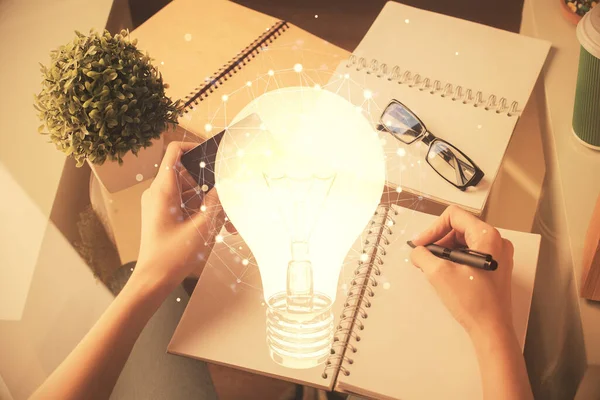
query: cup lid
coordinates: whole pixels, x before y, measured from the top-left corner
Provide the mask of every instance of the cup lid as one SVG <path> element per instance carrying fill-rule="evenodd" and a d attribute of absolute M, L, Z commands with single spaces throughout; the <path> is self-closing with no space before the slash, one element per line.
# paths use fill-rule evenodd
<path fill-rule="evenodd" d="M 596 6 L 585 15 L 579 23 L 577 27 L 577 37 L 582 46 L 591 54 L 600 59 L 600 6 Z"/>

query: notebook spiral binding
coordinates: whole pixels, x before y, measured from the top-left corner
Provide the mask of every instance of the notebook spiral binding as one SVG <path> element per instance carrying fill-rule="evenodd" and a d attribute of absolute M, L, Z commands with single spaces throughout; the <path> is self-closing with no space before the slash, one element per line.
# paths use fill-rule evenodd
<path fill-rule="evenodd" d="M 351 374 L 350 367 L 354 362 L 352 355 L 358 351 L 357 344 L 361 339 L 360 332 L 365 329 L 365 321 L 368 317 L 368 309 L 373 305 L 371 300 L 375 295 L 375 289 L 378 285 L 377 276 L 381 276 L 381 267 L 384 263 L 383 258 L 386 254 L 385 247 L 390 244 L 389 236 L 393 234 L 391 227 L 395 222 L 393 217 L 398 214 L 390 207 L 381 204 L 375 213 L 370 225 L 363 247 L 363 254 L 367 254 L 367 261 L 359 261 L 350 285 L 340 320 L 335 332 L 331 353 L 326 362 L 322 377 L 327 380 L 329 370 L 337 370 L 347 376 Z"/>
<path fill-rule="evenodd" d="M 244 67 L 248 63 L 254 59 L 257 55 L 267 47 L 284 32 L 290 27 L 286 21 L 278 21 L 268 29 L 254 41 L 235 56 L 209 77 L 205 79 L 205 83 L 195 88 L 184 100 L 184 113 L 187 113 L 217 89 L 221 85 Z"/>
<path fill-rule="evenodd" d="M 453 101 L 462 101 L 463 104 L 469 104 L 475 107 L 482 107 L 486 110 L 492 110 L 499 114 L 504 113 L 508 116 L 518 116 L 520 112 L 518 102 L 514 101 L 508 105 L 509 101 L 503 97 L 498 99 L 496 95 L 492 94 L 485 98 L 481 91 L 477 91 L 448 83 L 443 84 L 440 80 L 433 80 L 427 77 L 422 76 L 409 70 L 402 71 L 400 67 L 396 65 L 391 68 L 385 63 L 380 63 L 376 58 L 369 61 L 363 57 L 358 57 L 353 54 L 347 59 L 346 68 L 354 68 L 358 71 L 363 71 L 368 74 L 374 74 L 379 78 L 383 78 L 389 81 L 394 81 L 400 84 L 406 84 L 410 87 L 414 87 L 421 91 L 427 91 L 431 94 L 449 98 Z"/>

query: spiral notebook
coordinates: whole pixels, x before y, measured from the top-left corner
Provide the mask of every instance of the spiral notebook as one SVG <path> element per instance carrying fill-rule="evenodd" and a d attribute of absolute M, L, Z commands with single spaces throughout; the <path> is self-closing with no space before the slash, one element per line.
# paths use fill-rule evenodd
<path fill-rule="evenodd" d="M 339 61 L 348 57 L 348 52 L 287 22 L 255 11 L 229 1 L 217 0 L 179 0 L 171 2 L 131 34 L 138 39 L 139 45 L 151 55 L 169 87 L 166 92 L 174 99 L 181 99 L 185 105 L 185 111 L 178 124 L 191 134 L 206 140 L 230 124 L 237 113 L 252 100 L 267 91 L 286 86 L 312 86 L 316 84 L 325 85 L 329 80 Z M 302 72 L 296 72 L 299 65 Z"/>
<path fill-rule="evenodd" d="M 469 156 L 486 174 L 479 184 L 463 192 L 448 183 L 426 163 L 427 146 L 418 141 L 409 145 L 402 143 L 387 132 L 379 132 L 387 157 L 387 181 L 391 185 L 444 204 L 457 204 L 477 214 L 481 214 L 519 117 L 528 100 L 549 50 L 551 43 L 392 2 L 388 2 L 350 58 L 340 63 L 328 88 L 342 94 L 364 108 L 375 127 L 379 123 L 382 112 L 392 99 L 398 100 L 411 109 L 434 135 L 449 142 Z"/>
<path fill-rule="evenodd" d="M 394 205 L 388 206 L 381 205 L 370 223 L 349 251 L 340 274 L 339 286 L 333 310 L 338 328 L 332 354 L 326 363 L 311 369 L 295 370 L 282 367 L 271 360 L 266 342 L 265 307 L 258 270 L 247 247 L 239 235 L 229 235 L 223 230 L 224 242 L 216 244 L 168 348 L 169 352 L 323 389 L 354 393 L 376 398 L 407 399 L 481 398 L 481 387 L 477 360 L 469 338 L 460 325 L 455 322 L 421 272 L 408 261 L 411 250 L 405 242 L 429 226 L 436 217 Z M 540 235 L 501 230 L 502 235 L 512 241 L 515 248 L 512 301 L 514 326 L 520 345 L 524 344 L 539 249 Z M 369 262 L 361 262 L 363 252 L 367 254 Z"/>

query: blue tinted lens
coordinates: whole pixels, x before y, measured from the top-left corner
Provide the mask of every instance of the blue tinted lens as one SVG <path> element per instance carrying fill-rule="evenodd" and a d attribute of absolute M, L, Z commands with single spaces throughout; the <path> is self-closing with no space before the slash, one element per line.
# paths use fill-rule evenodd
<path fill-rule="evenodd" d="M 425 129 L 419 120 L 410 111 L 400 104 L 396 103 L 391 103 L 385 110 L 381 118 L 381 123 L 387 130 L 406 143 L 410 143 L 417 139 L 424 133 Z"/>

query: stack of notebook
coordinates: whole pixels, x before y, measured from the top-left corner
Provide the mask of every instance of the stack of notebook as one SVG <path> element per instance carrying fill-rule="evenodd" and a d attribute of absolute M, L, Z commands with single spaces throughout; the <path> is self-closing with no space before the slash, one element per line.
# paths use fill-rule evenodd
<path fill-rule="evenodd" d="M 290 24 L 228 2 L 218 2 L 220 6 L 211 8 L 211 18 L 201 25 L 197 23 L 195 15 L 211 3 L 180 0 L 166 8 L 134 32 L 140 43 L 154 57 L 170 87 L 168 95 L 186 100 L 186 112 L 179 122 L 189 133 L 205 139 L 228 127 L 238 112 L 251 101 L 267 91 L 286 86 L 321 86 L 340 94 L 366 111 L 375 128 L 386 105 L 393 99 L 400 100 L 416 114 L 433 134 L 448 141 L 468 155 L 486 175 L 478 185 L 463 192 L 446 182 L 427 165 L 423 143 L 404 144 L 387 133 L 380 133 L 387 156 L 387 181 L 391 185 L 443 204 L 455 204 L 481 215 L 519 116 L 527 102 L 550 47 L 550 43 L 395 3 L 389 1 L 352 55 L 345 51 Z M 297 73 L 293 68 L 299 63 L 303 73 Z M 170 24 L 168 31 L 155 28 Z"/>
<path fill-rule="evenodd" d="M 478 214 L 482 211 L 517 120 L 528 98 L 550 47 L 548 43 L 391 2 L 387 4 L 351 58 L 350 54 L 292 25 L 227 2 L 180 0 L 173 2 L 133 33 L 156 60 L 170 88 L 168 95 L 186 100 L 186 112 L 180 121 L 191 137 L 207 138 L 229 126 L 238 112 L 250 101 L 266 91 L 285 86 L 320 86 L 341 94 L 361 108 L 375 125 L 388 102 L 396 98 L 411 108 L 435 135 L 447 140 L 468 154 L 486 174 L 480 184 L 462 193 L 434 173 L 424 161 L 424 146 L 404 145 L 386 133 L 380 133 L 387 154 L 387 183 L 445 204 L 456 203 Z M 374 225 L 394 222 L 392 238 L 382 230 L 375 243 L 365 244 L 366 233 L 360 236 L 346 258 L 333 313 L 354 317 L 338 335 L 333 354 L 327 365 L 307 370 L 288 370 L 271 361 L 265 339 L 265 308 L 257 266 L 240 262 L 253 259 L 241 236 L 225 236 L 224 242 L 216 244 L 168 350 L 174 353 L 322 388 L 393 399 L 481 398 L 478 366 L 469 338 L 447 311 L 421 273 L 408 262 L 410 249 L 402 243 L 430 224 L 434 217 L 393 205 L 382 205 L 374 218 Z M 520 344 L 524 343 L 540 238 L 530 234 L 506 231 L 501 232 L 515 244 L 515 265 L 513 275 L 513 319 Z M 358 264 L 358 254 L 377 251 L 385 241 L 389 243 L 367 320 L 358 311 L 365 302 L 348 283 L 357 268 L 367 276 L 362 285 L 375 278 L 372 265 Z M 198 24 L 198 14 L 211 15 Z M 388 71 L 375 67 L 385 63 Z M 296 64 L 303 66 L 301 74 L 295 68 Z"/>

